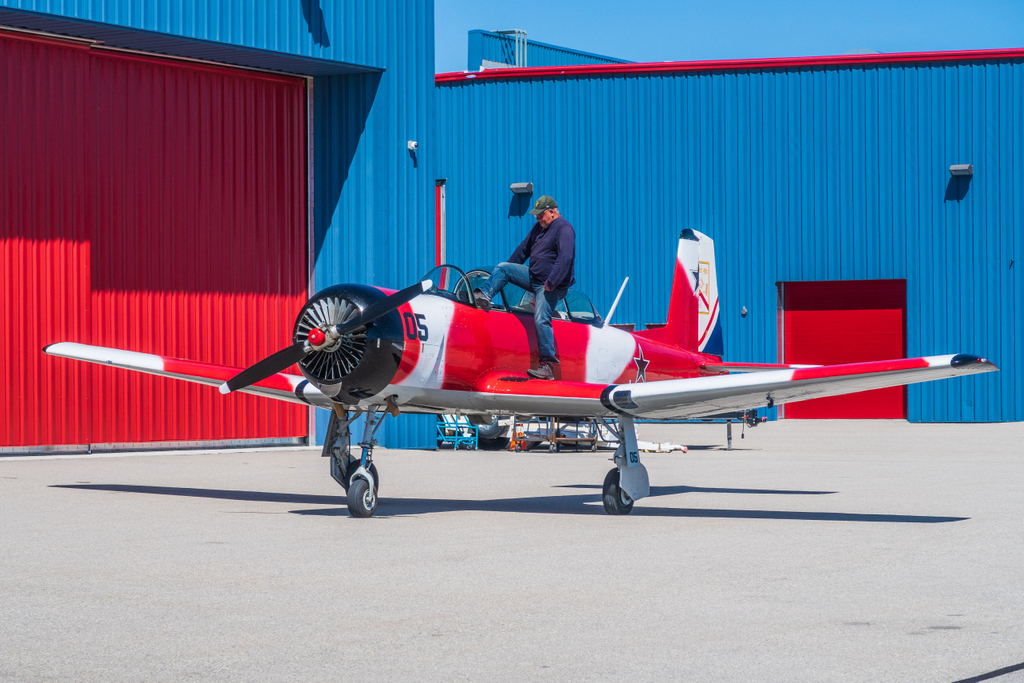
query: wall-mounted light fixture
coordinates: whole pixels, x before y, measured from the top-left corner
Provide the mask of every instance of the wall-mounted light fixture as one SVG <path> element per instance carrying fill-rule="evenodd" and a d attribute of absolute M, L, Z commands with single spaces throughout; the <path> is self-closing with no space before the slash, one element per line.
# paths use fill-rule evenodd
<path fill-rule="evenodd" d="M 418 149 L 418 142 L 410 139 L 407 143 L 407 147 L 408 151 L 415 153 Z"/>
<path fill-rule="evenodd" d="M 954 164 L 949 167 L 949 171 L 952 176 L 973 176 L 973 164 Z"/>
<path fill-rule="evenodd" d="M 510 187 L 511 191 L 515 194 L 533 194 L 533 183 L 528 182 L 526 183 L 512 183 Z"/>

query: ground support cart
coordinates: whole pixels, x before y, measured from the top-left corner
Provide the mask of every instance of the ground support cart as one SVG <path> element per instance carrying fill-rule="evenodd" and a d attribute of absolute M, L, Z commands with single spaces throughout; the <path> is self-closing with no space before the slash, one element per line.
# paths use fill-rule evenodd
<path fill-rule="evenodd" d="M 553 453 L 568 448 L 596 451 L 600 442 L 605 441 L 596 420 L 592 418 L 574 418 L 542 417 L 523 421 L 514 418 L 512 428 L 513 437 L 509 447 L 517 451 L 528 450 L 546 442 Z"/>
<path fill-rule="evenodd" d="M 438 415 L 437 426 L 437 444 L 439 449 L 445 444 L 451 444 L 454 450 L 458 450 L 460 446 L 470 450 L 477 450 L 479 445 L 479 438 L 478 427 L 472 424 L 466 416 L 447 414 Z"/>

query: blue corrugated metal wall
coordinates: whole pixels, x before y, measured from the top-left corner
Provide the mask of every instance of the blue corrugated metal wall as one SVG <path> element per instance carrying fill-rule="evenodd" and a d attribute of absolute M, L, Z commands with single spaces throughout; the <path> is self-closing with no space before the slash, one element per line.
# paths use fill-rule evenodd
<path fill-rule="evenodd" d="M 425 19 L 427 14 L 432 29 L 432 4 L 419 0 L 345 0 L 334 3 L 315 0 L 88 0 L 0 0 L 0 7 L 108 26 L 148 32 L 153 45 L 162 45 L 161 36 L 168 36 L 308 57 L 385 69 L 390 61 L 387 51 L 420 51 L 426 42 L 433 46 L 432 30 L 428 32 L 425 25 L 407 26 L 395 23 L 395 16 L 405 17 L 414 12 Z"/>
<path fill-rule="evenodd" d="M 434 266 L 434 176 L 431 170 L 436 147 L 429 128 L 435 97 L 433 78 L 434 53 L 433 4 L 430 0 L 391 3 L 376 15 L 377 26 L 362 39 L 374 46 L 373 63 L 386 69 L 381 73 L 344 75 L 314 79 L 315 210 L 316 288 L 351 281 L 401 289 L 414 282 Z M 394 447 L 432 447 L 436 444 L 435 417 L 405 415 L 386 419 L 378 437 L 382 445 Z M 328 413 L 318 410 L 318 443 L 324 439 Z M 414 155 L 406 149 L 409 139 L 421 144 Z"/>
<path fill-rule="evenodd" d="M 480 69 L 483 60 L 510 65 L 515 65 L 515 42 L 512 36 L 481 30 L 469 31 L 468 44 L 468 71 L 476 71 Z M 530 40 L 527 42 L 527 66 L 531 67 L 600 64 L 629 63 L 627 60 L 584 52 Z"/>
<path fill-rule="evenodd" d="M 909 389 L 909 419 L 916 421 L 991 421 L 1024 419 L 1024 379 L 1021 375 L 1022 280 L 1014 260 L 1024 220 L 1024 61 L 994 61 L 799 68 L 772 70 L 466 81 L 439 85 L 440 177 L 447 177 L 448 260 L 469 265 L 506 259 L 532 222 L 508 187 L 512 182 L 534 182 L 535 195 L 552 194 L 578 234 L 577 280 L 601 310 L 608 308 L 624 276 L 632 278 L 616 315 L 618 322 L 664 321 L 676 239 L 681 228 L 698 228 L 716 240 L 727 359 L 774 363 L 777 358 L 776 283 L 782 281 L 906 278 L 908 285 L 907 345 L 910 356 L 965 352 L 992 357 L 1003 369 L 999 373 L 914 386 Z M 949 165 L 974 163 L 974 178 L 952 181 Z"/>
<path fill-rule="evenodd" d="M 317 289 L 338 282 L 361 282 L 393 287 L 408 285 L 432 267 L 433 241 L 433 185 L 429 123 L 434 99 L 433 1 L 429 0 L 352 0 L 324 3 L 317 0 L 195 1 L 147 0 L 0 0 L 0 19 L 9 24 L 93 38 L 108 38 L 111 44 L 184 56 L 213 58 L 228 63 L 280 69 L 313 76 L 313 129 L 315 278 Z M 421 446 L 434 444 L 434 417 L 406 416 L 386 419 L 380 440 L 390 446 Z M 318 439 L 323 439 L 327 412 L 318 410 Z M 422 143 L 415 157 L 405 149 L 408 139 Z"/>

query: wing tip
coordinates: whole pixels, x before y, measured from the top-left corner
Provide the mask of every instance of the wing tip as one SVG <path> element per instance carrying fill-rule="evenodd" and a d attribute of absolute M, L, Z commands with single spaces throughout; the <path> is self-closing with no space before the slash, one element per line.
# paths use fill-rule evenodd
<path fill-rule="evenodd" d="M 950 360 L 950 366 L 958 370 L 971 371 L 976 371 L 980 370 L 987 371 L 997 371 L 999 368 L 992 362 L 984 358 L 975 355 L 967 354 L 957 354 Z"/>
<path fill-rule="evenodd" d="M 82 345 L 74 342 L 65 342 L 57 342 L 49 344 L 43 347 L 42 351 L 46 354 L 61 357 L 69 357 L 68 354 L 69 350 Z"/>
<path fill-rule="evenodd" d="M 225 382 L 219 385 L 218 389 L 220 393 L 225 395 L 232 392 L 227 382 Z"/>

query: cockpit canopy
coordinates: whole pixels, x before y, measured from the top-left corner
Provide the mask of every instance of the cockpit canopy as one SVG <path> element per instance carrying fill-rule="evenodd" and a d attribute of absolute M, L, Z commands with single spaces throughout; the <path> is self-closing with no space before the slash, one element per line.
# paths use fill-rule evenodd
<path fill-rule="evenodd" d="M 424 294 L 439 296 L 471 306 L 479 307 L 472 292 L 489 279 L 494 267 L 476 268 L 467 273 L 455 266 L 445 264 L 435 268 L 420 279 L 430 279 L 435 285 Z M 554 317 L 564 320 L 600 326 L 602 321 L 590 300 L 583 292 L 571 288 L 565 297 L 557 304 Z M 534 294 L 523 289 L 509 282 L 500 294 L 494 297 L 491 303 L 492 310 L 531 315 L 534 315 Z"/>

